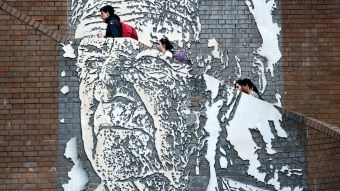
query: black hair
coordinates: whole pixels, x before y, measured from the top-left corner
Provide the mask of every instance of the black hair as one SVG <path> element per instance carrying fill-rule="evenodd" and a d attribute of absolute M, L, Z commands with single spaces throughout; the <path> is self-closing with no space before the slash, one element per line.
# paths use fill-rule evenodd
<path fill-rule="evenodd" d="M 242 84 L 242 79 L 240 79 L 236 81 L 234 85 L 234 88 L 236 88 L 236 84 L 242 85 L 240 84 Z"/>
<path fill-rule="evenodd" d="M 238 84 L 242 86 L 247 86 L 251 89 L 258 95 L 261 100 L 264 100 L 261 96 L 257 88 L 252 82 L 250 79 L 246 78 L 238 80 L 237 80 L 234 85 L 236 88 L 236 84 Z"/>
<path fill-rule="evenodd" d="M 165 37 L 159 40 L 164 46 L 165 44 L 165 49 L 170 51 L 170 50 L 174 48 L 174 47 L 170 41 L 169 42 L 168 38 Z"/>
<path fill-rule="evenodd" d="M 100 12 L 105 12 L 105 13 L 109 12 L 110 16 L 113 16 L 114 14 L 114 8 L 113 7 L 109 5 L 106 5 L 100 9 Z"/>

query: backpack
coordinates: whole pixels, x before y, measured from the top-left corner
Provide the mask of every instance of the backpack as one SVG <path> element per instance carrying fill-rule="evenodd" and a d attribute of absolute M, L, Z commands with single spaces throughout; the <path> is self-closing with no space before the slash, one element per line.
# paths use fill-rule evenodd
<path fill-rule="evenodd" d="M 121 21 L 120 22 L 120 23 L 122 27 L 122 37 L 129 37 L 134 39 L 138 41 L 138 37 L 137 32 L 133 27 Z"/>

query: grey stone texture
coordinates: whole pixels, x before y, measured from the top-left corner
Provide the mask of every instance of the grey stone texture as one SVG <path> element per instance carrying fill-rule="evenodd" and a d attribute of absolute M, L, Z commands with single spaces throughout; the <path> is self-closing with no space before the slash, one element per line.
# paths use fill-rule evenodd
<path fill-rule="evenodd" d="M 237 78 L 235 72 L 237 69 L 235 56 L 239 57 L 242 70 L 242 78 L 245 77 L 252 79 L 256 85 L 259 85 L 257 71 L 253 65 L 254 59 L 254 53 L 261 44 L 261 37 L 253 17 L 244 1 L 218 0 L 200 0 L 199 12 L 202 29 L 199 38 L 200 42 L 192 42 L 191 48 L 188 51 L 194 63 L 191 73 L 197 77 L 204 73 L 206 66 L 200 68 L 195 61 L 197 57 L 205 58 L 211 53 L 212 49 L 208 47 L 208 40 L 212 38 L 216 39 L 219 45 L 220 50 L 230 59 L 227 68 L 222 68 L 220 59 L 212 59 L 212 68 L 207 73 L 223 81 L 228 85 L 232 85 Z M 59 119 L 64 119 L 65 123 L 60 123 L 59 127 L 57 171 L 58 175 L 58 190 L 62 190 L 62 184 L 66 184 L 68 180 L 67 174 L 73 166 L 72 161 L 65 158 L 64 153 L 67 142 L 73 137 L 77 137 L 77 147 L 79 156 L 89 176 L 89 182 L 86 190 L 94 190 L 100 182 L 100 178 L 97 176 L 88 160 L 83 147 L 80 119 L 80 102 L 78 92 L 79 84 L 79 80 L 76 68 L 76 59 L 65 58 L 61 56 L 59 59 L 59 72 L 65 71 L 67 76 L 59 78 L 59 90 L 65 85 L 69 86 L 70 90 L 68 94 L 59 93 Z M 294 176 L 286 180 L 281 180 L 283 186 L 306 185 L 306 170 L 305 172 L 306 155 L 304 146 L 306 145 L 305 132 L 300 122 L 283 116 L 282 123 L 282 127 L 287 131 L 288 139 L 279 139 L 273 143 L 273 148 L 278 151 L 274 156 L 270 156 L 262 149 L 256 150 L 260 160 L 265 165 L 260 167 L 262 172 L 268 173 L 266 179 L 271 179 L 274 175 L 270 168 L 270 164 L 278 168 L 288 164 L 291 168 L 303 168 L 302 172 L 303 176 Z M 248 162 L 241 159 L 229 143 L 225 141 L 219 141 L 217 149 L 231 147 L 225 150 L 227 157 L 235 163 L 226 170 L 221 168 L 217 165 L 215 166 L 218 176 L 229 178 L 243 182 L 256 182 L 252 185 L 265 189 L 274 190 L 272 186 L 265 185 L 257 181 L 246 173 Z M 204 148 L 200 158 L 200 175 L 195 175 L 195 169 L 196 161 L 191 161 L 187 168 L 189 175 L 189 180 L 188 189 L 195 191 L 206 190 L 209 180 L 209 165 L 207 161 L 204 157 Z M 280 71 L 275 66 L 275 76 L 271 77 L 270 73 L 266 73 L 266 77 L 268 81 L 266 90 L 263 94 L 263 98 L 269 102 L 276 102 L 275 94 L 278 93 L 282 94 L 282 76 Z M 203 84 L 193 78 L 190 83 L 194 83 L 197 89 L 192 94 L 192 108 L 197 111 L 203 108 L 199 103 L 206 96 L 201 94 L 205 88 Z M 260 133 L 255 130 L 252 133 L 254 139 L 258 146 L 263 148 L 264 143 Z M 75 30 L 74 26 L 69 26 L 69 38 L 73 39 Z M 279 12 L 274 12 L 275 22 L 279 22 Z M 69 9 L 68 14 L 70 21 L 72 13 L 69 0 Z M 77 47 L 79 40 L 73 40 L 73 47 Z M 220 140 L 226 140 L 222 137 L 227 135 L 223 131 Z M 204 116 L 201 117 L 202 125 L 204 125 Z M 217 157 L 223 154 L 217 151 Z M 221 111 L 227 111 L 227 108 L 222 108 Z M 26 164 L 30 166 L 35 164 Z"/>

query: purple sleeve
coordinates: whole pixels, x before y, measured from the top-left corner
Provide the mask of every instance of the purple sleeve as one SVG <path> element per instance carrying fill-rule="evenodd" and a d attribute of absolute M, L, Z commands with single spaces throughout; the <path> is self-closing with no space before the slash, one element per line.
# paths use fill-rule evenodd
<path fill-rule="evenodd" d="M 179 51 L 174 51 L 172 57 L 174 59 L 180 62 L 187 64 L 191 64 L 191 62 L 188 58 L 185 52 Z"/>

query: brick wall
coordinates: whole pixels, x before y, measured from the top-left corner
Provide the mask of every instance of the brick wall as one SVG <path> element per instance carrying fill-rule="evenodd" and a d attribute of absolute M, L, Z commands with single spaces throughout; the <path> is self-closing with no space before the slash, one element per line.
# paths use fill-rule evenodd
<path fill-rule="evenodd" d="M 334 191 L 339 190 L 340 186 L 340 143 L 339 139 L 340 135 L 340 129 L 327 125 L 325 125 L 323 129 L 319 130 L 314 128 L 308 127 L 307 129 L 308 139 L 307 154 L 308 164 L 307 162 L 308 170 L 308 186 L 309 190 L 325 190 L 329 191 L 334 190 Z M 332 132 L 331 128 L 334 129 L 338 129 L 337 133 Z M 326 134 L 325 131 L 331 134 L 335 134 L 332 136 Z"/>
<path fill-rule="evenodd" d="M 56 190 L 56 170 L 55 166 L 57 145 L 58 93 L 58 58 L 60 46 L 56 40 L 61 38 L 55 30 L 66 31 L 67 23 L 66 1 L 31 1 L 24 0 L 20 1 L 0 1 L 0 97 L 1 101 L 0 114 L 0 190 Z"/>
<path fill-rule="evenodd" d="M 340 122 L 339 114 L 340 112 L 340 80 L 340 64 L 339 60 L 340 56 L 340 31 L 339 22 L 340 15 L 339 8 L 339 1 L 333 0 L 291 0 L 291 1 L 281 1 L 282 42 L 283 63 L 284 93 L 282 101 L 284 107 L 331 124 L 339 126 Z"/>
<path fill-rule="evenodd" d="M 307 182 L 308 190 L 313 191 L 325 190 L 330 191 L 335 191 L 339 190 L 340 186 L 340 128 L 335 126 L 330 125 L 312 118 L 306 117 L 300 114 L 290 111 L 286 109 L 280 109 L 283 115 L 283 125 L 288 121 L 292 123 L 288 126 L 294 126 L 298 129 L 303 129 L 305 132 L 305 137 L 299 138 L 302 140 L 308 140 L 304 143 L 305 149 L 307 165 Z"/>

